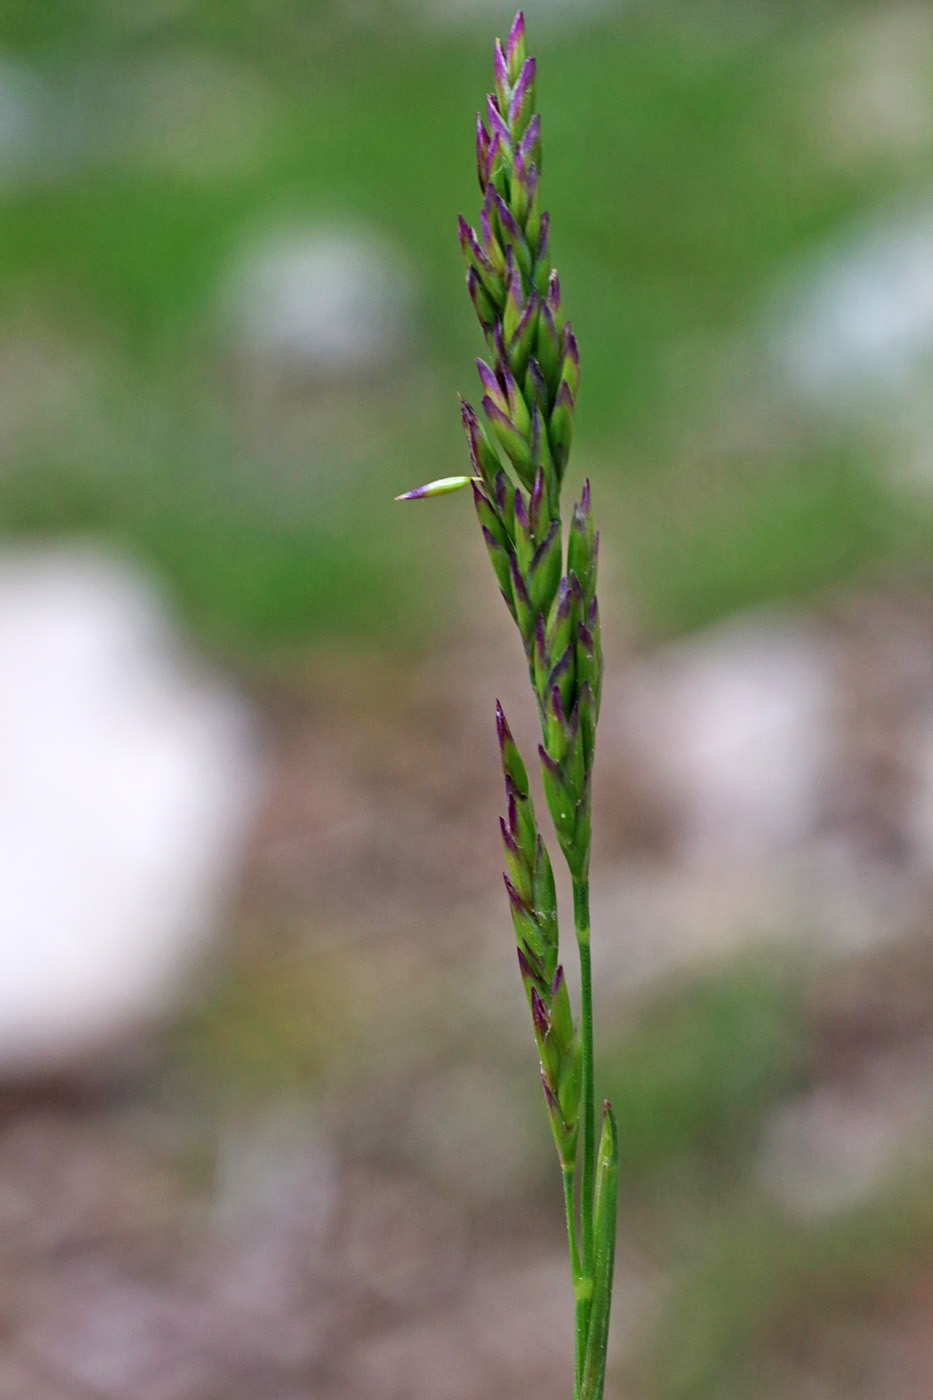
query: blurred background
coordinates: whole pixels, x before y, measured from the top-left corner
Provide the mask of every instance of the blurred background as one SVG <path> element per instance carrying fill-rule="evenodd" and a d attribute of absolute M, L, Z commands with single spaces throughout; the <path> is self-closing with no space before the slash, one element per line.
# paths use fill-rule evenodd
<path fill-rule="evenodd" d="M 423 1400 L 569 1396 L 572 1313 L 559 1185 L 499 875 L 496 695 L 527 752 L 535 730 L 521 659 L 465 495 L 402 508 L 394 494 L 465 467 L 455 392 L 473 393 L 478 334 L 464 290 L 455 217 L 477 215 L 472 118 L 491 82 L 492 41 L 513 16 L 490 0 L 4 0 L 0 28 L 0 1394 L 12 1400 Z M 601 591 L 608 663 L 597 775 L 593 893 L 599 1091 L 614 1098 L 623 1137 L 619 1249 L 609 1388 L 611 1400 L 926 1400 L 933 1352 L 933 9 L 903 0 L 529 0 L 556 262 L 584 361 L 570 495 L 590 476 L 603 540 Z"/>

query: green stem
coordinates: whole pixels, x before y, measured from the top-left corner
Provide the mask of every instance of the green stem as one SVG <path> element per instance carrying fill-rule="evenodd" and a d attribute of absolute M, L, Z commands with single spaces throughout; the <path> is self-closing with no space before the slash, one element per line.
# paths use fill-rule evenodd
<path fill-rule="evenodd" d="M 576 1290 L 579 1286 L 581 1278 L 579 1255 L 576 1234 L 575 1207 L 574 1201 L 575 1167 L 562 1167 L 564 1194 L 573 1283 Z"/>
<path fill-rule="evenodd" d="M 592 988 L 590 956 L 589 881 L 585 878 L 573 881 L 575 927 L 580 957 L 581 977 L 583 1097 L 582 1167 L 581 1200 L 582 1270 L 585 1278 L 592 1281 L 594 1265 L 594 1239 L 593 1220 L 595 1164 L 595 1107 Z"/>
<path fill-rule="evenodd" d="M 575 1375 L 574 1400 L 578 1400 L 582 1378 L 588 1319 L 589 1292 L 582 1279 L 577 1239 L 575 1205 L 575 1166 L 562 1168 L 564 1195 L 573 1284 L 576 1302 L 575 1307 Z"/>

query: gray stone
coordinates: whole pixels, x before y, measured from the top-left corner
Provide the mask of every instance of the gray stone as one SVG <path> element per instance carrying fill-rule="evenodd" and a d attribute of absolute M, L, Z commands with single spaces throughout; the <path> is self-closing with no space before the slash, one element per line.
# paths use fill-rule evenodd
<path fill-rule="evenodd" d="M 824 638 L 805 622 L 763 615 L 740 617 L 662 651 L 631 668 L 602 717 L 603 740 L 620 746 L 650 779 L 671 816 L 671 830 L 679 859 L 698 867 L 755 863 L 796 847 L 816 830 L 832 747 L 834 687 L 832 656 Z"/>
<path fill-rule="evenodd" d="M 885 210 L 833 242 L 804 267 L 787 278 L 774 313 L 778 326 L 772 333 L 772 345 L 782 375 L 795 392 L 819 406 L 840 411 L 863 411 L 925 390 L 933 360 L 933 208 L 925 204 L 918 208 Z"/>
<path fill-rule="evenodd" d="M 832 624 L 764 614 L 740 617 L 634 663 L 625 677 L 607 679 L 601 729 L 602 752 L 609 771 L 616 763 L 621 791 L 653 812 L 654 849 L 621 850 L 616 862 L 600 860 L 593 871 L 593 917 L 611 935 L 594 943 L 594 964 L 602 991 L 623 988 L 687 964 L 733 951 L 753 940 L 796 940 L 836 955 L 862 952 L 910 934 L 925 925 L 933 860 L 933 671 L 925 612 L 881 599 L 860 599 Z"/>
<path fill-rule="evenodd" d="M 353 226 L 311 224 L 275 230 L 255 238 L 236 256 L 227 273 L 221 295 L 222 316 L 232 327 L 235 347 L 245 355 L 300 377 L 351 375 L 365 369 L 387 369 L 410 342 L 412 333 L 412 283 L 403 256 L 375 231 Z"/>
<path fill-rule="evenodd" d="M 181 653 L 159 594 L 148 579 L 124 561 L 65 546 L 0 554 L 0 872 L 0 1072 L 21 1073 L 48 1068 L 93 1051 L 161 1017 L 177 1004 L 185 983 L 211 941 L 239 861 L 257 792 L 259 770 L 250 714 L 230 689 L 195 672 Z"/>
<path fill-rule="evenodd" d="M 96 1259 L 63 1262 L 57 1281 L 48 1284 L 43 1314 L 26 1331 L 27 1351 L 64 1382 L 82 1393 L 85 1387 L 103 1400 L 121 1400 L 130 1394 L 137 1400 L 176 1400 L 180 1396 L 205 1397 L 225 1388 L 224 1365 L 208 1354 L 194 1324 L 195 1316 L 186 1297 Z"/>
<path fill-rule="evenodd" d="M 51 106 L 49 95 L 39 78 L 13 60 L 0 56 L 0 187 L 34 178 L 48 152 Z"/>
<path fill-rule="evenodd" d="M 228 1128 L 219 1145 L 211 1246 L 202 1262 L 199 1325 L 202 1335 L 210 1338 L 216 1354 L 228 1357 L 232 1369 L 247 1372 L 258 1365 L 274 1370 L 306 1369 L 320 1353 L 334 1327 L 336 1272 L 328 1242 L 334 1228 L 340 1186 L 337 1162 L 303 1105 L 284 1101 Z"/>
<path fill-rule="evenodd" d="M 766 1126 L 758 1164 L 759 1180 L 790 1214 L 803 1218 L 814 1218 L 848 1208 L 879 1191 L 897 1169 L 926 1161 L 933 1120 L 933 1066 L 929 1046 L 921 1045 L 875 1057 L 857 1085 L 823 1086 L 779 1108 Z"/>
<path fill-rule="evenodd" d="M 809 85 L 808 99 L 815 104 L 810 123 L 825 161 L 857 168 L 867 161 L 924 155 L 933 140 L 933 16 L 928 7 L 909 3 L 853 11 L 845 15 L 839 30 L 823 51 L 821 83 Z"/>

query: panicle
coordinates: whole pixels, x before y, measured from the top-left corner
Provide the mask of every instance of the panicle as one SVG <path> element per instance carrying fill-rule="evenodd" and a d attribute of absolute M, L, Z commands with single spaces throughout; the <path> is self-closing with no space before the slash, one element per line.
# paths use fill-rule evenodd
<path fill-rule="evenodd" d="M 599 537 L 594 524 L 589 480 L 573 509 L 564 553 L 560 498 L 570 455 L 580 382 L 580 355 L 571 324 L 565 317 L 559 275 L 550 264 L 550 217 L 541 206 L 542 124 L 536 109 L 537 63 L 528 52 L 524 15 L 518 11 L 505 44 L 494 44 L 492 91 L 475 121 L 475 160 L 482 202 L 475 228 L 461 216 L 458 231 L 469 298 L 486 343 L 486 358 L 477 358 L 482 412 L 460 399 L 472 474 L 439 478 L 398 498 L 413 501 L 470 487 L 477 519 L 499 589 L 522 638 L 542 731 L 538 754 L 544 794 L 556 835 L 577 889 L 589 867 L 592 777 L 602 678 L 602 657 L 597 588 Z M 584 1147 L 580 1206 L 582 1249 L 573 1266 L 578 1300 L 578 1340 L 575 1396 L 595 1400 L 603 1395 L 618 1182 L 618 1133 L 607 1104 L 599 1152 L 594 1152 L 591 1033 L 588 1028 L 586 1111 L 582 1112 L 584 1055 L 559 954 L 557 899 L 553 871 L 532 801 L 528 772 L 501 706 L 496 702 L 496 729 L 506 797 L 500 828 L 504 858 L 503 879 L 554 1140 L 564 1172 L 574 1169 L 582 1121 Z"/>

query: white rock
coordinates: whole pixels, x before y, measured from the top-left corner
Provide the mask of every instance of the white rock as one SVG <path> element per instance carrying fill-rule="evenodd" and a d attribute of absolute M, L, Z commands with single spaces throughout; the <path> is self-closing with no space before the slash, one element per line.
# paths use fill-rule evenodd
<path fill-rule="evenodd" d="M 34 176 L 36 160 L 45 156 L 49 137 L 49 106 L 48 95 L 39 79 L 27 70 L 10 60 L 0 57 L 0 185 Z"/>
<path fill-rule="evenodd" d="M 602 860 L 593 871 L 593 923 L 612 932 L 594 944 L 594 967 L 603 990 L 620 990 L 692 963 L 726 955 L 756 940 L 785 945 L 793 941 L 831 955 L 854 955 L 915 933 L 927 922 L 933 851 L 933 687 L 927 627 L 906 611 L 862 601 L 845 628 L 764 614 L 738 618 L 682 641 L 630 666 L 627 677 L 607 678 L 601 728 L 604 758 L 638 780 L 628 790 L 645 800 L 657 844 L 651 855 L 621 848 L 617 864 Z"/>
<path fill-rule="evenodd" d="M 354 227 L 310 226 L 277 230 L 253 240 L 233 261 L 221 297 L 224 318 L 232 322 L 235 341 L 244 353 L 301 374 L 329 376 L 388 366 L 411 339 L 412 283 L 403 256 L 375 232 Z"/>
<path fill-rule="evenodd" d="M 656 783 L 672 813 L 682 857 L 696 865 L 748 863 L 787 850 L 809 837 L 818 819 L 832 749 L 833 697 L 832 661 L 825 642 L 805 624 L 745 616 L 670 647 L 632 668 L 603 724 L 613 738 Z"/>
<path fill-rule="evenodd" d="M 0 1071 L 22 1073 L 58 1065 L 164 1014 L 179 997 L 183 980 L 205 949 L 236 866 L 257 791 L 258 769 L 247 711 L 232 693 L 185 670 L 156 590 L 129 565 L 78 549 L 61 548 L 0 554 Z"/>
<path fill-rule="evenodd" d="M 810 266 L 795 273 L 778 299 L 778 329 L 771 334 L 774 350 L 783 376 L 796 391 L 820 406 L 845 410 L 868 407 L 891 397 L 924 390 L 933 360 L 933 206 L 911 210 L 885 212 L 825 249 Z"/>
<path fill-rule="evenodd" d="M 790 1214 L 802 1218 L 814 1218 L 847 1208 L 877 1192 L 896 1170 L 926 1162 L 933 1113 L 933 1087 L 929 1046 L 922 1046 L 877 1056 L 858 1086 L 823 1086 L 779 1108 L 766 1125 L 758 1163 L 759 1180 Z"/>
<path fill-rule="evenodd" d="M 917 876 L 859 856 L 858 848 L 829 836 L 783 856 L 746 864 L 699 866 L 656 860 L 628 861 L 594 871 L 591 902 L 593 927 L 605 931 L 593 944 L 594 981 L 609 1010 L 614 998 L 659 977 L 733 956 L 754 947 L 761 949 L 799 948 L 805 955 L 852 956 L 895 942 L 922 927 L 928 911 L 928 887 Z"/>
<path fill-rule="evenodd" d="M 833 164 L 861 168 L 867 160 L 898 160 L 925 154 L 933 137 L 933 64 L 933 16 L 927 6 L 901 4 L 854 11 L 844 19 L 837 38 L 831 39 L 823 61 L 820 84 L 809 84 L 808 99 L 816 104 L 809 122 L 824 159 Z"/>

